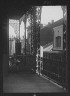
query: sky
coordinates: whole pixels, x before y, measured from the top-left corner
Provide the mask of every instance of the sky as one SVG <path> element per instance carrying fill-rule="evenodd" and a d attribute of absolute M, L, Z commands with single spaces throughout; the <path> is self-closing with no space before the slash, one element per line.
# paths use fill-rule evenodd
<path fill-rule="evenodd" d="M 63 12 L 61 6 L 44 6 L 42 7 L 41 18 L 41 22 L 42 24 L 46 24 L 47 26 L 48 22 L 51 22 L 51 20 L 54 20 L 54 22 L 62 18 L 63 18 Z"/>
<path fill-rule="evenodd" d="M 44 6 L 42 7 L 41 18 L 41 24 L 45 25 L 49 24 L 47 23 L 52 21 L 50 20 L 54 20 L 54 22 L 62 18 L 63 18 L 63 12 L 61 6 Z M 22 36 L 23 36 L 25 31 L 24 26 L 24 24 L 22 20 L 20 27 L 20 37 L 23 38 Z M 11 31 L 10 36 L 13 35 L 15 36 L 13 28 L 10 26 L 9 29 L 10 33 Z M 27 29 L 26 31 L 26 38 L 27 36 Z M 27 20 L 27 25 L 29 25 L 28 22 Z M 12 20 L 12 22 L 13 22 L 13 21 Z"/>

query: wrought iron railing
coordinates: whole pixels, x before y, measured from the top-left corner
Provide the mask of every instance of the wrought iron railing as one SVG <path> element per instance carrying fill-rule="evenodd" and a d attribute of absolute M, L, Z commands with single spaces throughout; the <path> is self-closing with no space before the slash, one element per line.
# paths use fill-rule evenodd
<path fill-rule="evenodd" d="M 33 56 L 29 54 L 25 56 L 21 55 L 13 55 L 13 56 L 9 58 L 9 71 L 12 72 L 16 72 L 14 71 L 18 72 L 19 70 L 19 72 L 24 71 L 29 71 L 27 72 L 32 71 L 36 72 L 36 63 L 35 58 L 36 60 L 35 56 Z"/>
<path fill-rule="evenodd" d="M 54 81 L 63 86 L 66 87 L 66 53 L 64 52 L 57 52 L 51 51 L 53 52 L 44 52 L 43 63 L 43 67 L 42 74 L 43 74 L 54 80 Z"/>

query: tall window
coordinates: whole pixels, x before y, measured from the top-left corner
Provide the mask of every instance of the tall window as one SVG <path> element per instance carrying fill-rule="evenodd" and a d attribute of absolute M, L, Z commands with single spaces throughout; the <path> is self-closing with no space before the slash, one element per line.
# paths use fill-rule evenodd
<path fill-rule="evenodd" d="M 19 37 L 19 20 L 9 19 L 9 55 L 13 55 L 15 52 L 15 47 L 16 39 L 20 38 Z"/>
<path fill-rule="evenodd" d="M 56 47 L 59 47 L 57 48 L 61 47 L 61 36 L 57 36 L 56 39 Z"/>

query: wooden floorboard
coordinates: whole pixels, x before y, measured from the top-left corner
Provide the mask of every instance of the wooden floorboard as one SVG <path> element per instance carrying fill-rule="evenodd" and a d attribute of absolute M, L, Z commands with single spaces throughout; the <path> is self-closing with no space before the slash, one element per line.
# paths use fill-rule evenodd
<path fill-rule="evenodd" d="M 65 92 L 64 89 L 59 87 L 52 83 L 48 80 L 47 80 L 36 74 L 26 73 L 12 73 L 14 74 L 9 74 L 9 76 L 4 78 L 3 79 L 3 92 L 8 93 L 40 93 L 47 92 L 45 93 L 50 92 Z"/>

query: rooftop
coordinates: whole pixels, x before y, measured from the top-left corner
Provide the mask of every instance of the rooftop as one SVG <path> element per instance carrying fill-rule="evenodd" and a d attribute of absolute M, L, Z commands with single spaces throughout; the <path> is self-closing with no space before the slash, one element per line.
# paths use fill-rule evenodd
<path fill-rule="evenodd" d="M 53 42 L 53 28 L 59 26 L 63 24 L 63 18 L 61 18 L 61 19 L 57 21 L 52 23 L 52 24 L 47 25 L 43 28 L 41 29 L 40 34 L 40 42 L 41 46 L 43 46 L 49 43 Z"/>

